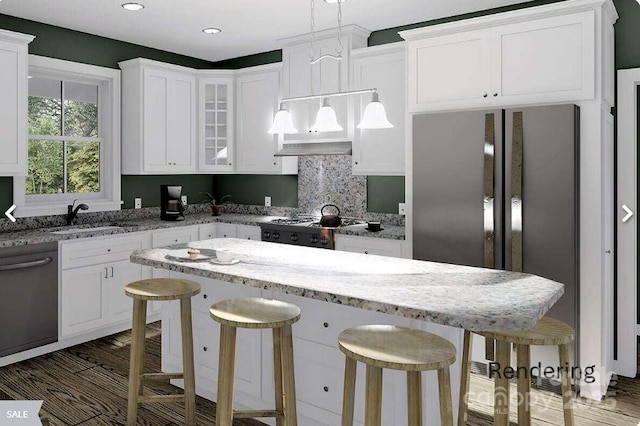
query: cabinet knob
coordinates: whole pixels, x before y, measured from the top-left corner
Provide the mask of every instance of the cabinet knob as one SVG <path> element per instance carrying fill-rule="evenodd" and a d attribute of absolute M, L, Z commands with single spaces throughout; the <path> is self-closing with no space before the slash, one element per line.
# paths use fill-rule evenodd
<path fill-rule="evenodd" d="M 328 392 L 329 390 L 330 389 L 326 386 L 323 387 L 324 392 Z"/>
<path fill-rule="evenodd" d="M 228 236 L 225 234 L 223 234 L 223 237 L 225 238 Z"/>
<path fill-rule="evenodd" d="M 206 295 L 205 293 L 203 296 L 204 299 L 207 299 L 208 297 L 207 293 Z"/>
<path fill-rule="evenodd" d="M 498 96 L 498 93 L 494 93 L 493 96 L 496 97 Z"/>
<path fill-rule="evenodd" d="M 205 353 L 208 349 L 208 347 L 203 347 L 203 351 L 205 351 Z"/>
<path fill-rule="evenodd" d="M 483 93 L 483 98 L 487 98 L 488 96 L 488 95 L 486 92 L 484 95 Z"/>
<path fill-rule="evenodd" d="M 110 247 L 108 250 L 107 248 L 107 252 L 111 252 L 111 251 Z"/>
<path fill-rule="evenodd" d="M 368 254 L 368 251 L 366 250 L 365 249 L 364 254 Z"/>
<path fill-rule="evenodd" d="M 355 164 L 358 165 L 358 161 L 355 161 Z"/>
<path fill-rule="evenodd" d="M 233 164 L 230 162 L 227 164 L 231 166 Z"/>
<path fill-rule="evenodd" d="M 273 165 L 277 165 L 277 162 L 274 162 Z"/>
<path fill-rule="evenodd" d="M 328 322 L 324 322 L 323 324 L 324 328 L 328 328 L 329 327 L 329 323 Z"/>
<path fill-rule="evenodd" d="M 178 241 L 178 239 L 173 240 L 177 243 Z"/>
<path fill-rule="evenodd" d="M 251 237 L 247 237 L 248 240 L 251 240 Z"/>

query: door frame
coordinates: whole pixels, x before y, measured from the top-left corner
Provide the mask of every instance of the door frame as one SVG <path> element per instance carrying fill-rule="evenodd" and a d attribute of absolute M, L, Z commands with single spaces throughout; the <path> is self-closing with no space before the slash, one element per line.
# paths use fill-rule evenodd
<path fill-rule="evenodd" d="M 617 358 L 614 362 L 614 372 L 627 377 L 635 377 L 637 372 L 638 349 L 637 344 L 638 327 L 637 322 L 637 168 L 636 164 L 638 133 L 638 103 L 637 88 L 640 84 L 640 68 L 618 70 L 617 75 L 617 181 L 616 231 L 617 241 L 616 253 L 617 257 L 617 316 L 616 320 L 618 325 Z M 621 219 L 627 214 L 622 208 L 624 203 L 635 213 L 625 224 Z"/>

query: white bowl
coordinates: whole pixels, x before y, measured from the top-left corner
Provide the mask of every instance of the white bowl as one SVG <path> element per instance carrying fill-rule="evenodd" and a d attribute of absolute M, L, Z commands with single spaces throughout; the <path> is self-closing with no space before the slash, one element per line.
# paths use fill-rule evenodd
<path fill-rule="evenodd" d="M 230 262 L 237 258 L 237 256 L 235 253 L 225 250 L 216 250 L 216 256 L 219 261 L 224 262 Z"/>

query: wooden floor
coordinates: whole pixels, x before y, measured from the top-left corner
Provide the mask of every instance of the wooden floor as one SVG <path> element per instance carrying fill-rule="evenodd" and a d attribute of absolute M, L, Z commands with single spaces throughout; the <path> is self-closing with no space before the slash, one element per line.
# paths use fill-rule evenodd
<path fill-rule="evenodd" d="M 0 368 L 0 399 L 18 399 L 45 400 L 40 412 L 44 425 L 58 426 L 77 425 L 126 425 L 126 418 L 130 332 L 124 332 L 36 358 Z M 620 378 L 611 386 L 609 396 L 603 403 L 577 399 L 574 405 L 576 426 L 606 425 L 619 426 L 637 426 L 640 421 L 640 378 L 632 379 Z M 467 426 L 492 426 L 492 381 L 482 376 L 473 374 L 471 381 L 470 413 Z M 532 425 L 562 425 L 561 398 L 557 395 L 547 392 L 533 390 L 531 395 L 533 418 Z M 138 425 L 177 426 L 183 423 L 183 406 L 179 403 L 165 404 L 144 404 L 139 411 Z M 148 325 L 146 368 L 148 372 L 160 371 L 160 322 Z M 215 404 L 199 397 L 197 403 L 197 425 L 213 425 L 215 421 Z M 169 384 L 153 383 L 145 387 L 145 391 L 151 394 L 162 394 L 179 390 Z M 260 422 L 252 420 L 237 420 L 233 426 L 262 426 Z M 516 412 L 512 409 L 511 424 L 517 424 Z M 511 393 L 513 397 L 512 408 L 515 403 L 515 386 Z"/>

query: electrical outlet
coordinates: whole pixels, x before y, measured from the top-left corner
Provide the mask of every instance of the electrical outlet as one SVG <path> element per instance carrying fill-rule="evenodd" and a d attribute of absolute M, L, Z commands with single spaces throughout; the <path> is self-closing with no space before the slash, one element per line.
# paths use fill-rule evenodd
<path fill-rule="evenodd" d="M 135 209 L 139 209 L 141 208 L 142 200 L 141 198 L 135 198 L 134 201 L 134 207 Z"/>
<path fill-rule="evenodd" d="M 186 208 L 187 204 L 187 197 L 186 195 L 182 195 L 181 197 L 181 201 L 184 207 L 185 206 Z"/>
<path fill-rule="evenodd" d="M 267 207 L 271 207 L 271 197 L 269 196 L 265 196 L 265 206 Z"/>
<path fill-rule="evenodd" d="M 406 215 L 406 203 L 399 203 L 398 206 L 398 214 L 401 215 Z"/>

